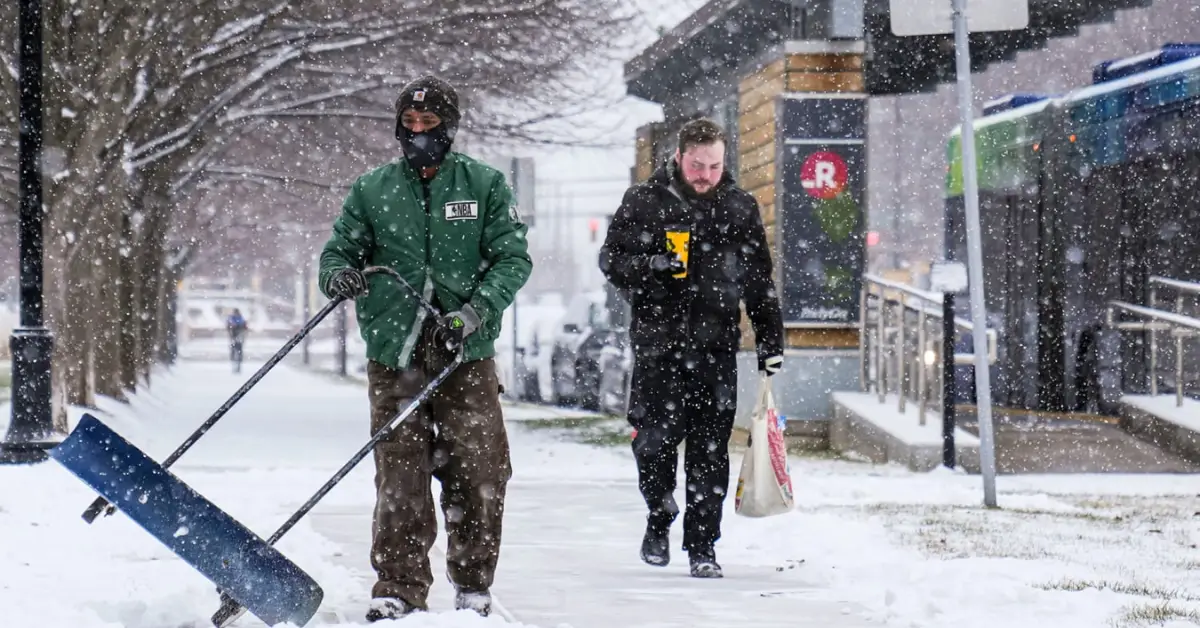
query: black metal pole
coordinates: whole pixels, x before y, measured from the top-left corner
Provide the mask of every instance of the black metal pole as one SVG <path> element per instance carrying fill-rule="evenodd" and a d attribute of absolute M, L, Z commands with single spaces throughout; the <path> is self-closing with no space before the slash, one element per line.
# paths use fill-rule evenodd
<path fill-rule="evenodd" d="M 20 320 L 10 339 L 13 368 L 13 393 L 11 419 L 5 441 L 0 448 L 0 463 L 16 464 L 41 462 L 48 458 L 47 450 L 52 447 L 51 364 L 53 337 L 43 325 L 43 224 L 41 162 L 43 132 L 42 109 L 42 19 L 40 0 L 21 0 L 19 10 L 20 47 L 19 62 L 19 208 Z"/>
<path fill-rule="evenodd" d="M 943 345 L 942 349 L 943 387 L 943 464 L 948 468 L 954 468 L 956 463 L 954 431 L 956 426 L 955 405 L 956 400 L 955 361 L 956 330 L 955 321 L 955 298 L 952 292 L 946 291 L 943 296 Z"/>
<path fill-rule="evenodd" d="M 267 545 L 273 546 L 326 495 L 352 471 L 355 466 L 371 453 L 379 442 L 391 434 L 400 423 L 404 421 L 424 403 L 462 362 L 463 357 L 460 351 L 451 363 L 444 368 L 405 408 L 377 431 L 367 443 L 348 461 L 326 483 L 266 540 Z M 215 628 L 224 628 L 245 612 L 245 608 L 227 593 L 221 590 L 220 600 L 222 604 L 212 617 L 212 622 Z"/>
<path fill-rule="evenodd" d="M 315 316 L 309 319 L 295 335 L 291 338 L 247 381 L 227 400 L 198 428 L 161 463 L 162 469 L 168 469 L 202 437 L 260 381 L 280 362 L 327 317 L 330 312 L 341 303 L 341 299 L 336 299 L 326 304 Z M 98 497 L 85 511 L 81 517 L 90 524 L 103 512 L 107 516 L 115 513 L 115 508 L 103 497 Z"/>
<path fill-rule="evenodd" d="M 311 278 L 311 262 L 306 260 L 303 270 L 303 285 L 302 289 L 303 301 L 303 316 L 306 320 L 310 318 L 311 314 L 310 284 Z M 303 365 L 310 365 L 310 338 L 306 335 L 304 338 L 302 347 Z"/>
<path fill-rule="evenodd" d="M 515 297 L 512 303 L 512 357 L 511 394 L 515 396 L 520 388 L 517 382 L 521 357 L 518 352 L 519 344 L 518 304 Z M 512 160 L 512 191 L 514 202 L 518 202 L 523 192 L 520 187 L 520 159 L 515 157 Z"/>
<path fill-rule="evenodd" d="M 338 350 L 338 371 L 341 376 L 346 376 L 348 370 L 347 366 L 348 354 L 347 338 L 348 328 L 348 315 L 346 303 L 342 302 L 337 311 L 337 325 L 336 329 Z"/>

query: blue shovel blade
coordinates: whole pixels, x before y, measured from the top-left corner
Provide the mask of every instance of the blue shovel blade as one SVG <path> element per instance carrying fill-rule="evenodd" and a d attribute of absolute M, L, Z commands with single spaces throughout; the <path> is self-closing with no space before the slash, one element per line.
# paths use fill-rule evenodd
<path fill-rule="evenodd" d="M 70 435 L 49 453 L 52 457 L 231 597 L 269 626 L 289 622 L 303 627 L 315 614 L 323 598 L 323 591 L 311 577 L 267 543 L 93 416 L 86 413 Z"/>

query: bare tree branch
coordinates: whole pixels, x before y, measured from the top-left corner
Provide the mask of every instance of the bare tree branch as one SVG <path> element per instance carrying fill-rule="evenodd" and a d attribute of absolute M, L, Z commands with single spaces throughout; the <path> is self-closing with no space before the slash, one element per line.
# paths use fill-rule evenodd
<path fill-rule="evenodd" d="M 337 189 L 348 190 L 351 186 L 345 183 L 326 182 L 288 173 L 274 172 L 244 167 L 207 167 L 201 172 L 203 174 L 250 182 L 250 181 L 300 183 L 319 188 L 332 190 Z"/>

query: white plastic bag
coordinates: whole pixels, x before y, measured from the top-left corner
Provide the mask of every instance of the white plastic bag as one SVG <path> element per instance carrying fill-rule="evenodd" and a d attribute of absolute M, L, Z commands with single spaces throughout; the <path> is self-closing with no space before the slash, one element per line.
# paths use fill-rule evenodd
<path fill-rule="evenodd" d="M 735 509 L 738 514 L 750 517 L 765 517 L 790 512 L 795 506 L 782 424 L 776 411 L 769 377 L 764 375 L 760 384 L 759 398 L 753 414 L 748 447 L 740 471 L 735 499 Z"/>

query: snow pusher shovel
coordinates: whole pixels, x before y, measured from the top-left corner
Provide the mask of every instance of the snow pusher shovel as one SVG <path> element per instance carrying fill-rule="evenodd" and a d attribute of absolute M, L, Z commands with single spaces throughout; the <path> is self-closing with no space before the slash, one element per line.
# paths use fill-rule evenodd
<path fill-rule="evenodd" d="M 311 620 L 323 600 L 323 591 L 310 576 L 272 547 L 272 543 L 297 522 L 364 454 L 347 466 L 272 537 L 271 542 L 264 541 L 92 415 L 86 413 L 72 433 L 49 454 L 102 496 L 97 513 L 108 507 L 120 510 L 215 584 L 224 602 L 238 605 L 234 616 L 246 609 L 270 626 L 286 623 L 302 626 Z M 173 455 L 170 462 L 175 461 L 269 370 L 266 366 Z M 331 303 L 269 363 L 273 366 L 336 305 Z M 436 314 L 436 310 L 391 269 L 373 268 L 363 272 L 384 272 L 399 279 L 425 306 Z M 461 353 L 452 366 L 430 386 L 430 392 L 461 362 Z M 427 392 L 406 411 L 409 415 L 421 401 L 428 397 Z M 391 425 L 403 420 L 405 414 L 396 418 Z M 378 441 L 374 438 L 366 451 Z"/>
<path fill-rule="evenodd" d="M 162 469 L 168 469 L 206 433 L 271 370 L 325 318 L 345 299 L 337 298 L 329 302 L 311 319 L 241 387 L 177 448 L 161 464 Z M 115 512 L 114 506 L 101 495 L 82 514 L 83 519 L 90 524 L 100 515 L 109 516 Z"/>
<path fill-rule="evenodd" d="M 346 463 L 266 541 L 266 545 L 273 546 L 359 463 L 372 452 L 375 446 L 422 405 L 463 361 L 463 352 L 461 347 L 446 347 L 455 351 L 455 359 L 437 375 L 405 408 L 374 434 L 370 440 Z M 230 625 L 248 610 L 261 618 L 253 608 L 227 589 L 219 589 L 221 605 L 211 618 L 215 628 L 224 628 Z M 441 320 L 442 313 L 394 270 L 384 267 L 368 267 L 364 272 L 369 274 L 378 272 L 390 275 L 406 288 L 436 320 Z M 452 326 L 461 321 L 451 321 Z"/>
<path fill-rule="evenodd" d="M 229 591 L 265 623 L 271 626 L 288 622 L 302 627 L 315 614 L 323 599 L 323 592 L 314 580 L 279 552 L 92 415 L 84 414 L 78 425 L 64 441 L 49 451 L 51 456 L 167 547 L 223 590 Z"/>
<path fill-rule="evenodd" d="M 200 426 L 174 451 L 162 462 L 162 469 L 168 469 L 202 437 L 238 402 L 281 361 L 345 299 L 339 297 L 330 301 L 314 316 L 241 387 Z M 369 276 L 380 273 L 388 275 L 394 279 L 410 292 L 426 310 L 438 316 L 438 311 L 418 291 L 393 269 L 380 266 L 373 266 L 363 269 L 363 274 Z M 108 517 L 115 512 L 115 507 L 102 496 L 96 499 L 82 514 L 83 519 L 90 524 L 101 514 Z"/>
<path fill-rule="evenodd" d="M 452 362 L 434 379 L 421 392 L 409 405 L 372 436 L 370 440 L 342 467 L 266 541 L 266 546 L 272 546 L 283 536 L 354 468 L 364 458 L 369 455 L 377 444 L 424 403 L 437 388 L 462 362 L 462 354 L 460 350 Z M 257 616 L 262 617 L 253 606 L 240 597 L 236 588 L 233 593 L 226 589 L 220 590 L 221 606 L 212 617 L 212 622 L 216 628 L 224 628 L 230 625 L 248 609 Z M 255 576 L 269 576 L 269 571 Z M 296 624 L 303 625 L 303 621 Z"/>

